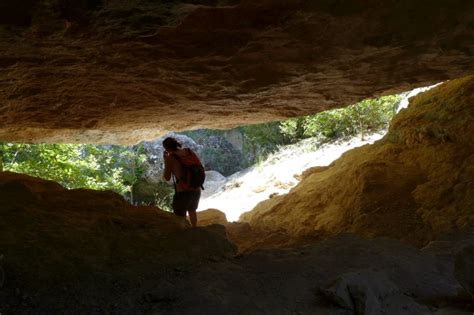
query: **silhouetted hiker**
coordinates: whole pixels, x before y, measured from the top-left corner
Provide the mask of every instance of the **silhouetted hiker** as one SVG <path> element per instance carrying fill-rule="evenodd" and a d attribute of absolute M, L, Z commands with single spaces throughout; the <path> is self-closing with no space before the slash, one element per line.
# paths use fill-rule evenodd
<path fill-rule="evenodd" d="M 182 148 L 182 146 L 176 139 L 169 137 L 163 141 L 164 153 L 164 172 L 163 176 L 168 182 L 172 176 L 176 193 L 173 198 L 173 212 L 177 215 L 185 218 L 188 211 L 192 227 L 196 227 L 197 219 L 196 210 L 198 206 L 201 193 L 201 190 L 205 177 L 204 169 L 197 155 L 190 148 Z"/>

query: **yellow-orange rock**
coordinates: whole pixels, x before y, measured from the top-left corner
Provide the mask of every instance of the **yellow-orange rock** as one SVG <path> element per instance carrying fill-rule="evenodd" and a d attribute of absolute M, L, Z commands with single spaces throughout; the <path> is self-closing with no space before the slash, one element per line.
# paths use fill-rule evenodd
<path fill-rule="evenodd" d="M 206 226 L 214 224 L 226 225 L 228 222 L 226 218 L 226 214 L 221 211 L 216 209 L 206 209 L 208 210 L 200 211 L 197 213 L 198 219 L 198 226 Z"/>
<path fill-rule="evenodd" d="M 474 2 L 464 0 L 418 1 L 380 1 L 246 0 L 235 6 L 211 7 L 174 3 L 165 6 L 161 1 L 127 1 L 107 0 L 101 9 L 92 10 L 83 4 L 95 1 L 24 1 L 20 7 L 17 1 L 8 0 L 0 6 L 0 30 L 0 140 L 22 142 L 131 143 L 154 138 L 167 132 L 206 127 L 225 128 L 313 113 L 350 104 L 367 97 L 398 92 L 470 74 L 474 68 L 474 30 L 472 26 Z M 54 3 L 62 4 L 55 10 Z"/>
<path fill-rule="evenodd" d="M 284 231 L 291 237 L 301 237 L 324 233 L 332 234 L 351 232 L 366 236 L 387 236 L 422 245 L 437 235 L 446 231 L 472 228 L 474 219 L 474 123 L 474 77 L 470 76 L 444 84 L 411 100 L 410 106 L 399 113 L 394 119 L 387 135 L 381 141 L 348 152 L 328 167 L 306 172 L 302 181 L 286 195 L 275 197 L 261 203 L 253 210 L 241 216 L 241 221 L 248 222 L 254 228 Z"/>

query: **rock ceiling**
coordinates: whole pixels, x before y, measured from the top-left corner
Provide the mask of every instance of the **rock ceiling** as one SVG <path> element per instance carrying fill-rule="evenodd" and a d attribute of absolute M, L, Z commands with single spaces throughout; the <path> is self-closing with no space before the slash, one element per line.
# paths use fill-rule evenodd
<path fill-rule="evenodd" d="M 313 113 L 327 109 L 350 104 L 367 97 L 398 92 L 473 73 L 474 65 L 474 2 L 462 0 L 410 1 L 371 1 L 249 0 L 218 7 L 183 3 L 159 4 L 155 1 L 83 0 L 23 1 L 21 5 L 11 0 L 0 3 L 0 140 L 26 142 L 132 143 L 158 136 L 168 131 L 201 128 L 225 128 Z"/>

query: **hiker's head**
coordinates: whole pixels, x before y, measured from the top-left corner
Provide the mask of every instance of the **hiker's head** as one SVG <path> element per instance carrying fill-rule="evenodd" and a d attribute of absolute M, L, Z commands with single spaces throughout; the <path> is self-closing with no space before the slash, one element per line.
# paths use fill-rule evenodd
<path fill-rule="evenodd" d="M 179 148 L 181 148 L 181 144 L 175 139 L 171 137 L 167 137 L 163 142 L 163 146 L 167 152 L 168 151 L 171 152 L 175 151 Z"/>

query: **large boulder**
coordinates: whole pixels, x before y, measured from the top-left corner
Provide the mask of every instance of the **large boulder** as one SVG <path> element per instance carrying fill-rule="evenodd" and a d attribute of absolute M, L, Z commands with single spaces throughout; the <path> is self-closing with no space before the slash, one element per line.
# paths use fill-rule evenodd
<path fill-rule="evenodd" d="M 208 210 L 199 211 L 197 215 L 198 215 L 198 226 L 207 226 L 215 224 L 224 225 L 224 226 L 228 224 L 225 213 L 219 210 L 215 209 L 206 209 Z"/>
<path fill-rule="evenodd" d="M 221 187 L 226 183 L 227 179 L 223 175 L 216 171 L 206 171 L 206 177 L 204 185 L 203 185 L 205 189 L 202 191 L 201 196 L 203 198 L 209 197 L 213 194 Z"/>
<path fill-rule="evenodd" d="M 430 313 L 429 307 L 421 306 L 409 297 L 404 295 L 400 290 L 388 277 L 385 273 L 379 271 L 363 270 L 339 275 L 333 284 L 327 288 L 320 291 L 327 299 L 336 305 L 344 309 L 350 310 L 353 314 L 360 315 L 399 314 L 426 314 Z"/>
<path fill-rule="evenodd" d="M 228 134 L 240 134 L 241 138 L 242 136 L 239 130 L 235 130 L 225 131 L 216 131 L 200 130 L 189 132 L 188 135 L 194 139 L 202 148 L 199 152 L 201 159 L 207 170 L 213 170 L 217 171 L 225 176 L 228 176 L 241 170 L 246 161 L 242 151 L 242 147 L 238 147 L 228 140 Z"/>

